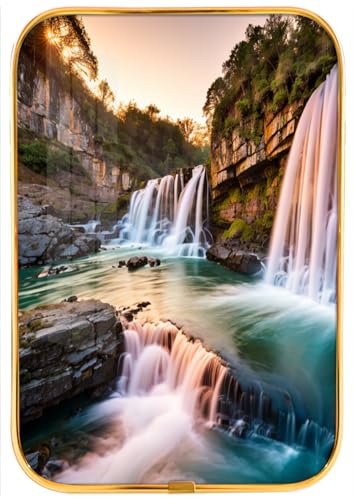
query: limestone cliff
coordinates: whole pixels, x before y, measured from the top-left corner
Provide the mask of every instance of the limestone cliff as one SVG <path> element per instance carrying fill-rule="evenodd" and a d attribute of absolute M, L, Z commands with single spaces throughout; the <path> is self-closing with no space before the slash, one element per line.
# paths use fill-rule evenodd
<path fill-rule="evenodd" d="M 132 182 L 129 172 L 117 163 L 107 160 L 104 156 L 100 137 L 86 118 L 81 99 L 76 98 L 80 89 L 75 90 L 74 86 L 67 88 L 60 84 L 60 80 L 54 72 L 48 75 L 44 69 L 37 65 L 29 74 L 28 68 L 32 63 L 25 53 L 21 53 L 18 66 L 18 125 L 20 130 L 30 131 L 37 137 L 60 143 L 67 148 L 76 158 L 92 182 L 86 183 L 85 196 L 92 201 L 108 203 L 116 199 L 118 193 L 130 190 Z M 57 179 L 61 187 L 67 187 L 64 179 Z"/>
<path fill-rule="evenodd" d="M 217 237 L 223 240 L 232 238 L 237 239 L 240 248 L 255 251 L 266 251 L 269 241 L 271 229 L 277 204 L 281 180 L 297 123 L 304 105 L 304 100 L 298 100 L 275 114 L 268 110 L 258 124 L 248 124 L 262 130 L 260 141 L 242 138 L 239 125 L 231 130 L 228 136 L 217 134 L 213 136 L 211 148 L 211 164 L 210 173 L 212 194 L 213 226 Z"/>

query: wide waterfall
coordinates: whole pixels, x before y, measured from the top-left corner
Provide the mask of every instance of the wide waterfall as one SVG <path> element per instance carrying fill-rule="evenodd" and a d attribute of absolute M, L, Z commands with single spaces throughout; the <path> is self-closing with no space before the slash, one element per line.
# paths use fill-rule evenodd
<path fill-rule="evenodd" d="M 300 118 L 288 159 L 272 236 L 266 278 L 266 282 L 285 287 L 296 293 L 306 295 L 323 304 L 336 301 L 337 233 L 338 185 L 337 162 L 338 128 L 338 73 L 336 65 L 325 80 L 311 96 Z"/>
<path fill-rule="evenodd" d="M 160 179 L 149 180 L 145 188 L 134 192 L 131 199 L 128 213 L 120 223 L 120 237 L 132 243 L 163 246 L 168 253 L 182 256 L 197 257 L 204 257 L 212 238 L 207 226 L 209 214 L 209 187 L 205 167 L 201 165 L 193 168 L 191 179 L 184 185 L 183 173 L 179 171 L 175 176 L 167 175 Z"/>

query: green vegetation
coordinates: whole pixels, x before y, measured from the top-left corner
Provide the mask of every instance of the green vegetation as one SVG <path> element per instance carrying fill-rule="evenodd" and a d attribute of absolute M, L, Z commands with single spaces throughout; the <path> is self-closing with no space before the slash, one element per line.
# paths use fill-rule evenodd
<path fill-rule="evenodd" d="M 56 173 L 64 171 L 69 172 L 75 172 L 82 176 L 89 177 L 89 175 L 81 165 L 78 155 L 73 149 L 65 146 L 58 141 L 35 137 L 31 139 L 25 139 L 26 134 L 21 131 L 24 129 L 19 129 L 19 149 L 18 147 L 19 160 L 26 166 L 30 168 L 35 172 L 44 175 L 52 175 Z"/>
<path fill-rule="evenodd" d="M 230 238 L 238 237 L 242 236 L 244 231 L 247 227 L 247 224 L 241 219 L 235 219 L 231 224 L 229 228 L 223 232 L 222 237 L 223 240 L 232 239 Z"/>
<path fill-rule="evenodd" d="M 242 203 L 244 200 L 244 196 L 239 187 L 235 187 L 237 188 L 232 188 L 228 193 L 226 198 L 219 204 L 218 209 L 221 210 L 227 209 L 230 205 L 237 203 Z"/>
<path fill-rule="evenodd" d="M 212 132 L 212 138 L 219 136 L 229 137 L 233 125 L 238 126 L 241 137 L 253 140 L 256 144 L 260 143 L 263 131 L 259 126 L 260 120 L 268 109 L 275 113 L 281 110 L 285 105 L 301 98 L 307 99 L 315 88 L 321 83 L 337 60 L 333 42 L 325 30 L 316 22 L 301 16 L 291 16 L 271 15 L 266 21 L 264 27 L 249 25 L 246 31 L 245 40 L 235 45 L 228 59 L 223 65 L 223 76 L 214 81 L 207 92 L 206 101 L 203 109 Z"/>
<path fill-rule="evenodd" d="M 231 223 L 228 229 L 223 232 L 221 237 L 223 241 L 230 239 L 237 238 L 243 243 L 260 243 L 269 238 L 273 223 L 274 217 L 274 213 L 271 211 L 265 211 L 262 216 L 255 219 L 251 224 L 247 224 L 243 219 L 237 218 Z"/>

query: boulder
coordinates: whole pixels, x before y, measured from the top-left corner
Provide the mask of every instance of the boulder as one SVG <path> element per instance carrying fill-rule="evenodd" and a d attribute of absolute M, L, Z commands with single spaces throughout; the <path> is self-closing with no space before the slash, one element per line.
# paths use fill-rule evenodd
<path fill-rule="evenodd" d="M 90 393 L 99 387 L 101 392 L 109 387 L 116 377 L 119 356 L 123 352 L 124 340 L 120 321 L 117 317 L 115 308 L 96 300 L 79 301 L 74 297 L 69 297 L 66 302 L 40 307 L 21 313 L 19 326 L 21 383 L 20 398 L 21 422 L 26 423 L 40 417 L 45 410 L 84 392 Z"/>
<path fill-rule="evenodd" d="M 259 257 L 254 253 L 241 251 L 237 249 L 234 249 L 226 244 L 216 243 L 209 248 L 206 255 L 209 260 L 217 262 L 230 269 L 238 273 L 250 275 L 257 273 L 262 269 L 262 263 Z"/>
<path fill-rule="evenodd" d="M 160 259 L 156 258 L 149 258 L 148 261 L 148 263 L 150 267 L 155 267 L 156 265 L 156 267 L 160 266 L 161 262 Z"/>
<path fill-rule="evenodd" d="M 148 263 L 148 258 L 145 256 L 134 256 L 136 257 L 131 257 L 127 262 L 127 264 L 126 264 L 129 271 L 132 271 L 138 269 L 147 265 Z"/>
<path fill-rule="evenodd" d="M 43 206 L 35 205 L 27 197 L 18 196 L 18 243 L 19 265 L 39 265 L 51 263 L 57 260 L 64 259 L 71 259 L 84 256 L 90 253 L 98 251 L 101 243 L 97 235 L 83 235 L 75 231 L 70 227 L 62 222 L 58 217 L 54 216 L 47 205 Z"/>
<path fill-rule="evenodd" d="M 221 244 L 213 244 L 207 251 L 206 255 L 209 260 L 214 261 L 221 263 L 225 262 L 229 256 L 231 252 L 231 250 L 225 246 Z"/>

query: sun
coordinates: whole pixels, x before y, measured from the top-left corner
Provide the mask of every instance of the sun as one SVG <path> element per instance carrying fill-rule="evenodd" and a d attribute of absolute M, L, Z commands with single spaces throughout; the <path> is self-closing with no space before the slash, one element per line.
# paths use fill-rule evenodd
<path fill-rule="evenodd" d="M 55 35 L 51 29 L 48 29 L 47 32 L 47 38 L 50 43 L 55 44 L 59 43 L 59 37 Z"/>

